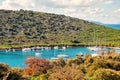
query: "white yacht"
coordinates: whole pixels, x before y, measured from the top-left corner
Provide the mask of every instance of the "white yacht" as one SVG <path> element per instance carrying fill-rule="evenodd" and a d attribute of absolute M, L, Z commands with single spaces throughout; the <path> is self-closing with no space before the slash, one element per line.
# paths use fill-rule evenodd
<path fill-rule="evenodd" d="M 23 48 L 22 50 L 23 52 L 30 51 L 32 49 L 30 48 Z"/>
<path fill-rule="evenodd" d="M 43 47 L 47 50 L 50 50 L 52 48 L 50 47 Z"/>
<path fill-rule="evenodd" d="M 63 46 L 62 49 L 65 50 L 66 48 L 67 47 Z"/>
<path fill-rule="evenodd" d="M 41 47 L 38 46 L 34 49 L 38 50 L 42 48 Z"/>
<path fill-rule="evenodd" d="M 95 53 L 90 55 L 92 55 L 92 57 L 95 57 L 99 55 Z"/>
<path fill-rule="evenodd" d="M 40 57 L 42 53 L 35 53 L 36 58 L 37 57 Z"/>
<path fill-rule="evenodd" d="M 60 54 L 56 56 L 59 58 L 68 58 L 68 55 L 64 54 Z"/>
<path fill-rule="evenodd" d="M 54 49 L 58 49 L 58 46 L 55 46 Z"/>
<path fill-rule="evenodd" d="M 15 49 L 12 49 L 13 52 L 15 52 Z"/>
<path fill-rule="evenodd" d="M 89 50 L 94 51 L 99 51 L 100 49 L 100 47 L 94 46 L 92 47 L 87 47 Z"/>
<path fill-rule="evenodd" d="M 60 59 L 56 57 L 52 57 L 54 58 L 51 58 L 51 60 L 55 60 Z"/>

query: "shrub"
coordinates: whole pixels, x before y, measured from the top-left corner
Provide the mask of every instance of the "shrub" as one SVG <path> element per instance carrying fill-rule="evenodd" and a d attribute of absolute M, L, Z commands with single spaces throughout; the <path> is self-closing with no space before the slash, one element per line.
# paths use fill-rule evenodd
<path fill-rule="evenodd" d="M 57 66 L 64 67 L 66 65 L 64 59 L 62 58 L 60 58 L 56 60 L 52 60 L 51 63 L 52 66 Z"/>
<path fill-rule="evenodd" d="M 0 79 L 2 80 L 6 79 L 9 74 L 10 70 L 9 66 L 5 64 L 0 64 Z"/>
<path fill-rule="evenodd" d="M 24 80 L 26 79 L 22 77 L 22 70 L 18 68 L 12 68 L 10 71 L 10 73 L 8 77 L 7 76 L 7 80 Z"/>
<path fill-rule="evenodd" d="M 91 55 L 85 55 L 84 60 L 84 61 L 86 64 L 90 64 L 93 63 L 94 60 L 93 59 Z"/>
<path fill-rule="evenodd" d="M 26 60 L 28 61 L 25 61 L 25 64 L 27 64 L 27 67 L 25 69 L 25 75 L 36 75 L 42 73 L 46 73 L 48 69 L 52 68 L 52 66 L 51 66 L 49 61 L 44 59 L 37 58 L 33 58 L 31 57 Z"/>
<path fill-rule="evenodd" d="M 48 80 L 48 78 L 47 74 L 43 74 L 36 76 L 32 76 L 31 80 Z"/>
<path fill-rule="evenodd" d="M 83 63 L 84 62 L 82 58 L 77 57 L 77 58 L 72 59 L 68 59 L 66 62 L 67 65 L 70 66 L 74 67 L 79 65 Z"/>
<path fill-rule="evenodd" d="M 78 70 L 74 68 L 68 67 L 64 67 L 66 68 L 59 68 L 54 70 L 52 74 L 50 74 L 50 77 L 49 75 L 48 80 L 79 80 L 83 79 L 84 75 L 82 72 L 83 71 Z"/>
<path fill-rule="evenodd" d="M 87 70 L 86 73 L 87 71 L 86 76 L 88 77 L 92 77 L 96 70 L 100 69 L 98 68 L 111 69 L 116 70 L 120 70 L 120 62 L 109 60 L 105 60 L 99 59 L 97 60 L 96 58 L 95 61 L 92 63 L 93 64 L 86 69 Z"/>
<path fill-rule="evenodd" d="M 95 71 L 94 76 L 94 80 L 120 80 L 120 74 L 117 73 L 119 72 L 109 69 L 97 69 L 99 70 Z"/>
<path fill-rule="evenodd" d="M 119 61 L 120 61 L 120 54 L 118 54 L 112 57 L 114 59 L 112 60 Z"/>

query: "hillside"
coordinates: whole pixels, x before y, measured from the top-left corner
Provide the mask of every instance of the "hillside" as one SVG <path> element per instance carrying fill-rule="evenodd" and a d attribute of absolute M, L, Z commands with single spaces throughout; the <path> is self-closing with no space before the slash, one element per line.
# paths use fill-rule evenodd
<path fill-rule="evenodd" d="M 21 11 L 4 10 L 0 10 L 0 48 L 15 47 L 31 46 L 40 45 L 59 45 L 63 44 L 70 45 L 86 45 L 105 44 L 113 43 L 117 44 L 120 43 L 120 33 L 119 35 L 120 30 L 109 28 L 99 25 L 83 20 L 75 18 L 69 17 L 63 15 L 59 15 L 48 13 L 39 12 L 20 10 Z"/>

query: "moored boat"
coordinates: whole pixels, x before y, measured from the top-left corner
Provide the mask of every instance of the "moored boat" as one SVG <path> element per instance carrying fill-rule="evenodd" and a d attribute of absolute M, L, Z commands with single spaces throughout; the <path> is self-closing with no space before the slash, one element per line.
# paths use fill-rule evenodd
<path fill-rule="evenodd" d="M 64 54 L 60 54 L 56 56 L 59 58 L 68 58 L 68 55 Z"/>
<path fill-rule="evenodd" d="M 22 48 L 22 51 L 25 52 L 27 51 L 31 51 L 31 48 Z"/>

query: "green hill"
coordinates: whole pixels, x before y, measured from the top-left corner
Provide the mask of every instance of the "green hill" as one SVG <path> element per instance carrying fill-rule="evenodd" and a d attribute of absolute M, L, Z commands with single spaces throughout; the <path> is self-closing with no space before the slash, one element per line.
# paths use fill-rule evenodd
<path fill-rule="evenodd" d="M 118 44 L 120 43 L 120 30 L 109 28 L 99 25 L 83 20 L 66 16 L 62 15 L 58 15 L 49 13 L 38 12 L 32 11 L 19 10 L 21 11 L 4 10 L 0 10 L 0 48 L 19 47 L 27 46 L 44 45 L 92 45 L 101 44 L 105 44 L 107 45 L 111 43 Z"/>

